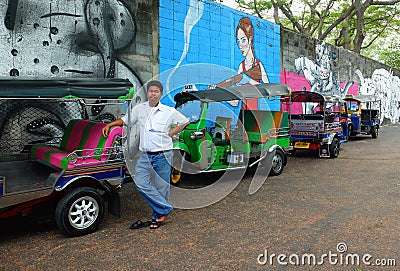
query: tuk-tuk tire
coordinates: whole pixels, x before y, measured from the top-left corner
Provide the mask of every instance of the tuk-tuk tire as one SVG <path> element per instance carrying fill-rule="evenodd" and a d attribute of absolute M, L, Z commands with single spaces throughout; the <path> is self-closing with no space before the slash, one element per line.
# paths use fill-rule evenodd
<path fill-rule="evenodd" d="M 171 172 L 171 176 L 170 181 L 172 185 L 178 186 L 180 181 L 182 177 L 182 174 L 174 167 L 172 167 Z"/>
<path fill-rule="evenodd" d="M 337 158 L 339 156 L 340 148 L 340 143 L 338 139 L 336 138 L 334 138 L 329 146 L 330 159 L 331 158 Z"/>
<path fill-rule="evenodd" d="M 190 162 L 190 155 L 184 150 L 180 150 L 176 149 L 175 151 L 174 149 L 174 154 L 172 162 L 171 171 L 170 184 L 177 186 L 180 184 L 186 175 L 186 173 L 193 171 L 194 171 L 198 170 L 192 166 Z M 184 171 L 182 172 L 179 170 L 181 166 L 181 163 L 183 163 L 183 167 Z"/>
<path fill-rule="evenodd" d="M 278 159 L 279 167 L 277 168 L 274 167 L 274 164 L 271 167 L 271 169 L 269 175 L 272 176 L 277 176 L 281 174 L 282 173 L 286 163 L 285 159 L 286 159 L 284 154 L 281 150 L 277 148 L 274 156 L 273 160 Z M 272 162 L 274 163 L 274 161 Z"/>
<path fill-rule="evenodd" d="M 55 216 L 56 223 L 64 235 L 68 237 L 82 236 L 96 231 L 104 216 L 105 211 L 104 200 L 101 194 L 95 189 L 88 187 L 79 187 L 66 194 L 59 202 L 56 207 Z M 73 221 L 77 218 L 77 222 L 83 220 L 85 225 L 80 226 Z M 80 215 L 76 214 L 80 212 Z"/>
<path fill-rule="evenodd" d="M 376 139 L 378 137 L 379 131 L 376 126 L 372 126 L 371 129 L 371 135 L 373 139 Z"/>
<path fill-rule="evenodd" d="M 348 127 L 348 136 L 350 137 L 351 136 L 355 136 L 354 132 L 354 128 L 352 124 L 351 123 Z"/>

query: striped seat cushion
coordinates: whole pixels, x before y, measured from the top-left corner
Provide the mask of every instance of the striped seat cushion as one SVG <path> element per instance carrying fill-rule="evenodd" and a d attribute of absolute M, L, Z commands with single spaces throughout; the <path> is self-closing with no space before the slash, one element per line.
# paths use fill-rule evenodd
<path fill-rule="evenodd" d="M 45 161 L 57 167 L 66 169 L 75 167 L 96 165 L 104 163 L 107 159 L 107 148 L 111 147 L 113 144 L 117 135 L 122 136 L 123 127 L 117 126 L 111 127 L 108 138 L 105 138 L 102 134 L 102 128 L 107 124 L 103 123 L 98 123 L 87 120 L 72 120 L 67 126 L 59 148 L 51 145 L 39 144 L 33 146 L 31 151 L 32 157 Z M 69 154 L 75 151 L 73 155 Z"/>

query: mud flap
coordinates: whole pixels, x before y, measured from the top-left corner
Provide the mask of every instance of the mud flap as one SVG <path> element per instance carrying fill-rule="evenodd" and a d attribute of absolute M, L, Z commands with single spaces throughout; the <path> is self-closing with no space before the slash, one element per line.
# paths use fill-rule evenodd
<path fill-rule="evenodd" d="M 108 190 L 108 212 L 113 215 L 119 218 L 121 218 L 121 207 L 120 196 L 118 192 L 114 190 L 110 190 L 109 192 Z"/>

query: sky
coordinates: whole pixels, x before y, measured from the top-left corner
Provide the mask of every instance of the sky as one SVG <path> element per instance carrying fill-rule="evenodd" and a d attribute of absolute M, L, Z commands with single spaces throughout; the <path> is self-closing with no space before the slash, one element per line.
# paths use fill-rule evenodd
<path fill-rule="evenodd" d="M 243 12 L 251 14 L 251 12 L 250 10 L 246 10 L 240 9 L 238 7 L 238 3 L 237 5 L 236 0 L 222 0 L 222 2 L 220 1 L 214 1 L 216 2 L 229 7 Z M 273 21 L 270 19 L 268 19 L 268 17 L 264 18 L 270 21 Z M 272 11 L 270 17 L 271 19 L 272 17 Z"/>
<path fill-rule="evenodd" d="M 222 0 L 224 1 L 220 3 L 227 6 L 228 6 L 234 9 L 238 8 L 237 7 L 237 4 L 235 0 Z"/>

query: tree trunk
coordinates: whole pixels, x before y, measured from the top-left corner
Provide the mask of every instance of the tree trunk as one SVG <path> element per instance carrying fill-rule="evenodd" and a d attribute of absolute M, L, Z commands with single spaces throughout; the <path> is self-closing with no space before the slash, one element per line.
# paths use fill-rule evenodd
<path fill-rule="evenodd" d="M 363 3 L 361 3 L 361 0 L 355 0 L 354 2 L 356 18 L 356 34 L 353 42 L 354 48 L 353 46 L 353 51 L 358 54 L 360 54 L 362 45 L 366 35 L 364 26 L 365 22 L 364 18 L 364 14 L 367 8 L 371 5 L 372 1 L 373 0 L 367 0 Z"/>

